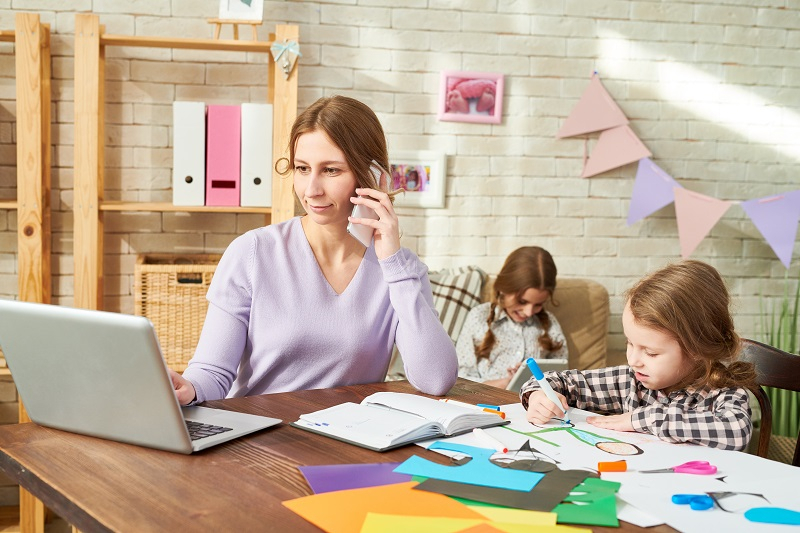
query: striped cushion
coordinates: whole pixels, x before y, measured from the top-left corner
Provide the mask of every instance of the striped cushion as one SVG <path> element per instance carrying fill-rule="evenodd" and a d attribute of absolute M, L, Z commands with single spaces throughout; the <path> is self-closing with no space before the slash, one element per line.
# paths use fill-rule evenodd
<path fill-rule="evenodd" d="M 481 303 L 481 296 L 486 274 L 479 268 L 475 266 L 453 268 L 428 273 L 432 289 L 434 305 L 439 314 L 440 321 L 455 344 L 466 317 L 471 309 Z"/>

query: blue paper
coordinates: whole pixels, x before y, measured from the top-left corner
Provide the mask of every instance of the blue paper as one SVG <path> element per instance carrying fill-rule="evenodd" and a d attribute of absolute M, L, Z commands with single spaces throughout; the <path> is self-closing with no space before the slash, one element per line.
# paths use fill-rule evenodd
<path fill-rule="evenodd" d="M 773 507 L 760 507 L 747 510 L 744 514 L 745 518 L 753 522 L 778 524 L 791 525 L 800 525 L 800 512 L 788 509 Z"/>
<path fill-rule="evenodd" d="M 460 452 L 473 457 L 470 461 L 464 465 L 452 466 L 438 464 L 417 456 L 412 456 L 393 471 L 397 473 L 422 476 L 429 478 L 509 490 L 530 491 L 543 478 L 545 474 L 499 467 L 488 460 L 496 451 L 488 449 L 475 447 L 448 442 L 438 441 L 429 447 L 430 450 L 441 449 Z"/>

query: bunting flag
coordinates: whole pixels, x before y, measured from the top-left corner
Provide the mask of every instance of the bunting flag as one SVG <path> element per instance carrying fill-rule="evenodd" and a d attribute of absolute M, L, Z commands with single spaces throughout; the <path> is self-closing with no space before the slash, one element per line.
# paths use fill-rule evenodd
<path fill-rule="evenodd" d="M 627 225 L 629 226 L 668 205 L 674 202 L 674 188 L 682 186 L 649 158 L 643 158 L 639 162 L 634 184 L 627 221 Z"/>
<path fill-rule="evenodd" d="M 602 131 L 599 138 L 586 163 L 582 174 L 584 178 L 599 174 L 653 155 L 626 124 Z"/>
<path fill-rule="evenodd" d="M 673 190 L 681 254 L 684 259 L 688 258 L 713 227 L 731 206 L 733 202 L 720 200 L 691 191 L 676 186 Z"/>
<path fill-rule="evenodd" d="M 780 195 L 750 200 L 741 203 L 743 208 L 784 266 L 789 269 L 800 218 L 800 189 Z"/>
<path fill-rule="evenodd" d="M 629 121 L 617 104 L 604 87 L 600 81 L 599 76 L 595 73 L 591 78 L 589 86 L 584 92 L 579 101 L 558 132 L 557 138 L 571 137 L 607 129 L 628 124 Z"/>

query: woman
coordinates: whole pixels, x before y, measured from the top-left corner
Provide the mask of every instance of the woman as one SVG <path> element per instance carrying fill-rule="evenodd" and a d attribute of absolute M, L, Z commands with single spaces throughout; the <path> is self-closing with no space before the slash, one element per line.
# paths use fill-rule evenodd
<path fill-rule="evenodd" d="M 388 174 L 377 185 L 368 167 L 374 161 L 385 169 L 389 166 L 386 142 L 380 122 L 369 107 L 351 98 L 336 96 L 318 100 L 297 118 L 290 134 L 289 157 L 278 161 L 286 167 L 280 173 L 293 175 L 294 190 L 307 215 L 244 233 L 229 246 L 219 264 L 208 292 L 209 310 L 195 354 L 183 375 L 171 374 L 180 404 L 232 397 L 383 381 L 395 342 L 402 353 L 408 380 L 422 392 L 441 396 L 451 388 L 457 377 L 456 352 L 434 309 L 426 267 L 410 250 L 400 247 L 399 224 L 387 188 Z M 374 228 L 374 242 L 367 248 L 346 232 L 348 222 Z M 375 210 L 379 220 L 349 217 L 355 203 Z"/>
<path fill-rule="evenodd" d="M 493 300 L 473 308 L 466 318 L 456 345 L 460 376 L 500 388 L 505 388 L 521 363 L 528 358 L 567 358 L 567 345 L 561 328 L 555 317 L 543 308 L 546 301 L 552 298 L 555 290 L 557 270 L 551 254 L 541 247 L 520 247 L 508 256 L 494 283 L 495 294 Z"/>

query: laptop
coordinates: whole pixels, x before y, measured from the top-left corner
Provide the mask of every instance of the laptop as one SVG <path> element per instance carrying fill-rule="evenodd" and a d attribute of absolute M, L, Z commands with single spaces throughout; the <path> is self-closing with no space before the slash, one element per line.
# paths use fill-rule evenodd
<path fill-rule="evenodd" d="M 519 367 L 507 386 L 506 389 L 516 392 L 520 392 L 521 387 L 533 376 L 528 366 L 523 362 Z M 542 372 L 567 370 L 569 367 L 568 359 L 562 358 L 556 358 L 552 359 L 535 359 Z"/>
<path fill-rule="evenodd" d="M 174 452 L 189 454 L 280 423 L 279 419 L 196 406 L 182 407 L 178 404 L 153 326 L 147 318 L 115 313 L 0 299 L 0 344 L 19 394 L 29 416 L 37 424 L 61 430 Z M 199 424 L 210 425 L 193 437 L 188 428 Z"/>

